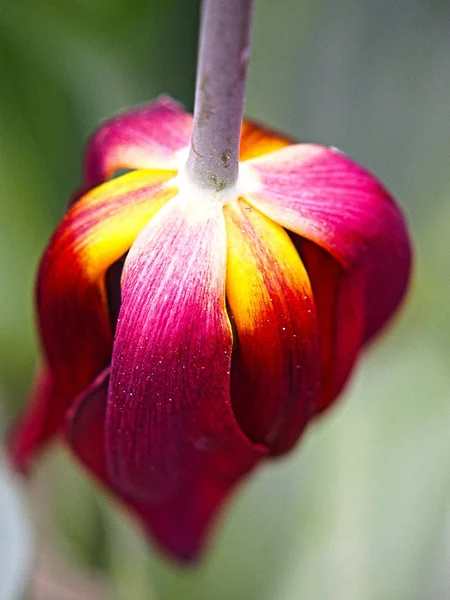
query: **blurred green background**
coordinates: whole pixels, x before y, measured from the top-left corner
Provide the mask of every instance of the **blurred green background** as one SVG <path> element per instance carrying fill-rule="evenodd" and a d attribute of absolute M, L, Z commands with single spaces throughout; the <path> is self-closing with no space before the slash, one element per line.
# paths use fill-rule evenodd
<path fill-rule="evenodd" d="M 27 598 L 31 600 L 113 599 L 154 600 L 442 600 L 450 596 L 450 252 L 450 2 L 443 0 L 256 0 L 254 38 L 248 85 L 247 114 L 302 140 L 337 146 L 379 175 L 406 210 L 416 244 L 416 267 L 409 302 L 394 325 L 364 357 L 361 367 L 337 407 L 310 429 L 291 457 L 264 466 L 238 490 L 224 514 L 202 565 L 186 571 L 173 566 L 148 546 L 130 521 L 111 506 L 62 451 L 47 454 L 27 492 L 36 532 L 37 558 Z M 166 92 L 192 108 L 197 37 L 198 2 L 191 0 L 0 0 L 0 362 L 1 428 L 4 434 L 24 404 L 37 354 L 31 293 L 37 261 L 74 188 L 79 184 L 84 142 L 99 122 L 112 114 Z"/>

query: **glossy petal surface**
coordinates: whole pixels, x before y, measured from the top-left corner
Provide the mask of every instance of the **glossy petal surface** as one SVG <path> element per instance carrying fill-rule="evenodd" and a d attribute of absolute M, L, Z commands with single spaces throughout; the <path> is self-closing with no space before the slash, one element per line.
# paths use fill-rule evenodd
<path fill-rule="evenodd" d="M 130 174 L 101 186 L 78 201 L 67 214 L 56 231 L 44 256 L 39 271 L 37 294 L 41 338 L 45 353 L 45 388 L 38 386 L 30 409 L 16 436 L 15 445 L 17 463 L 24 467 L 37 446 L 57 432 L 64 418 L 64 413 L 70 403 L 110 361 L 112 349 L 112 333 L 105 291 L 105 275 L 107 268 L 122 256 L 129 248 L 140 230 L 168 199 L 176 193 L 175 189 L 164 185 L 167 175 L 141 172 Z"/>
<path fill-rule="evenodd" d="M 236 328 L 236 338 L 232 364 L 232 394 L 234 410 L 243 429 L 253 440 L 266 443 L 273 453 L 285 452 L 296 441 L 314 410 L 320 383 L 319 334 L 313 295 L 308 275 L 294 246 L 285 230 L 244 202 L 240 202 L 238 206 L 225 207 L 228 240 L 227 297 Z"/>
<path fill-rule="evenodd" d="M 192 116 L 184 111 L 180 105 L 166 95 L 151 103 L 134 110 L 123 113 L 111 119 L 100 127 L 89 142 L 85 159 L 85 186 L 92 187 L 108 179 L 119 169 L 160 169 L 169 170 L 177 168 L 176 153 L 189 146 L 192 127 Z"/>
<path fill-rule="evenodd" d="M 247 176 L 254 179 L 256 189 L 245 195 L 246 200 L 281 225 L 323 247 L 347 269 L 364 267 L 366 292 L 365 339 L 371 337 L 391 314 L 403 295 L 409 278 L 410 258 L 410 246 L 403 217 L 385 189 L 372 175 L 337 150 L 304 144 L 291 146 L 245 163 Z"/>
<path fill-rule="evenodd" d="M 214 203 L 202 203 L 180 195 L 168 205 L 141 232 L 127 258 L 123 274 L 122 303 L 114 346 L 106 422 L 105 442 L 108 478 L 117 490 L 135 502 L 152 507 L 157 533 L 167 546 L 179 544 L 186 556 L 195 553 L 207 522 L 219 501 L 242 475 L 250 470 L 256 460 L 265 454 L 265 449 L 250 442 L 237 424 L 230 402 L 230 369 L 232 334 L 225 308 L 226 233 L 222 207 Z"/>

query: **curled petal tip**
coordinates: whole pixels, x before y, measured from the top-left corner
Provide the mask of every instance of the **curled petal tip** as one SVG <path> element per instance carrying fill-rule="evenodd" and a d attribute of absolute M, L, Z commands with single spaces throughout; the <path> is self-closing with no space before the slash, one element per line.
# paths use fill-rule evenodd
<path fill-rule="evenodd" d="M 156 541 L 164 552 L 184 563 L 192 563 L 200 558 L 205 548 L 205 542 L 215 516 L 238 481 L 219 477 L 213 472 L 200 473 L 198 477 L 192 478 L 164 499 L 156 499 L 147 502 L 134 498 L 132 494 L 125 494 L 111 479 L 106 465 L 105 448 L 105 424 L 110 372 L 108 367 L 96 379 L 76 400 L 67 414 L 65 433 L 70 447 L 78 458 L 104 486 L 124 503 L 141 524 L 151 539 Z"/>

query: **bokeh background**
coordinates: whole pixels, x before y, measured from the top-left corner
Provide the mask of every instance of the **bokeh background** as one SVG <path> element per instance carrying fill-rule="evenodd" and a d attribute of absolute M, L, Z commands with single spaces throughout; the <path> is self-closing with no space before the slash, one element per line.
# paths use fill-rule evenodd
<path fill-rule="evenodd" d="M 450 599 L 450 153 L 450 1 L 439 0 L 256 0 L 254 38 L 248 85 L 247 114 L 302 140 L 337 146 L 378 174 L 405 209 L 416 244 L 415 273 L 408 303 L 393 327 L 370 349 L 338 406 L 310 428 L 291 457 L 264 466 L 238 490 L 221 518 L 204 561 L 195 569 L 183 570 L 168 562 L 146 543 L 130 520 L 116 510 L 60 449 L 47 454 L 27 487 L 9 478 L 0 488 L 0 600 L 107 600 L 423 600 Z M 79 184 L 83 144 L 98 123 L 112 114 L 167 92 L 192 109 L 197 38 L 198 3 L 192 0 L 0 0 L 0 425 L 3 438 L 24 404 L 37 355 L 32 302 L 33 279 L 38 259 L 73 190 Z"/>

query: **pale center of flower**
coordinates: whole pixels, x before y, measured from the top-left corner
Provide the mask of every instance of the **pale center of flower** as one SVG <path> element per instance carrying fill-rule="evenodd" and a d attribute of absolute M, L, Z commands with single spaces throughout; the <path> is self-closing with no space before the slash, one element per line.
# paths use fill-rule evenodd
<path fill-rule="evenodd" d="M 237 182 L 233 186 L 222 188 L 219 183 L 216 189 L 205 189 L 192 180 L 186 168 L 186 163 L 189 149 L 185 148 L 177 153 L 176 161 L 178 164 L 178 171 L 175 177 L 170 183 L 178 188 L 181 194 L 187 198 L 193 199 L 201 205 L 213 203 L 223 206 L 230 204 L 237 203 L 238 199 L 257 190 L 259 186 L 258 181 L 247 164 L 244 162 L 239 163 L 239 174 Z"/>

